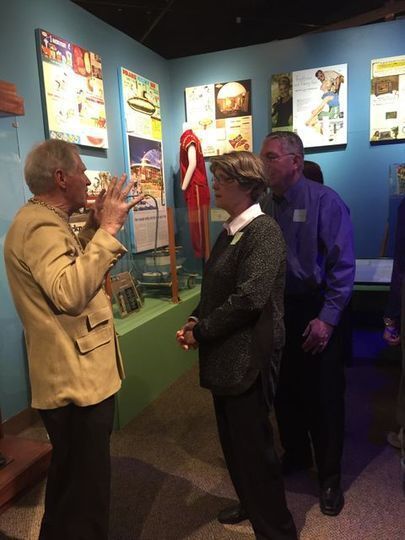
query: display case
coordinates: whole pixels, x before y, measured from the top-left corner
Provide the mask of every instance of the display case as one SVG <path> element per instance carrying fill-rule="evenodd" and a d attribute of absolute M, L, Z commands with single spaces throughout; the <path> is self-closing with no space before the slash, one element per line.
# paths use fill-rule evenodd
<path fill-rule="evenodd" d="M 117 416 L 116 427 L 122 428 L 166 388 L 193 365 L 197 358 L 197 351 L 183 352 L 176 342 L 176 331 L 181 328 L 198 303 L 200 292 L 200 283 L 204 264 L 203 259 L 195 257 L 191 241 L 186 208 L 180 207 L 176 209 L 167 208 L 169 245 L 150 250 L 135 252 L 130 237 L 127 245 L 129 251 L 112 274 L 111 280 L 114 302 L 113 306 L 116 327 L 126 375 L 121 389 L 117 395 Z M 125 229 L 121 234 L 128 235 L 129 231 Z M 140 306 L 137 300 L 141 297 Z"/>
<path fill-rule="evenodd" d="M 128 253 L 114 269 L 111 275 L 111 284 L 115 316 L 119 318 L 127 317 L 131 313 L 147 308 L 158 300 L 164 303 L 177 303 L 181 301 L 187 291 L 199 291 L 205 259 L 208 258 L 210 249 L 209 216 L 208 208 L 201 209 L 206 215 L 201 221 L 201 235 L 196 239 L 201 241 L 202 249 L 198 251 L 198 256 L 202 253 L 204 257 L 196 256 L 191 237 L 190 221 L 188 211 L 186 207 L 167 208 L 168 244 L 144 251 L 136 252 L 136 246 L 131 237 L 131 231 L 128 222 L 121 232 L 121 240 L 127 247 Z M 154 231 L 153 237 L 158 238 L 158 231 Z M 157 225 L 154 223 L 149 224 L 153 227 Z"/>

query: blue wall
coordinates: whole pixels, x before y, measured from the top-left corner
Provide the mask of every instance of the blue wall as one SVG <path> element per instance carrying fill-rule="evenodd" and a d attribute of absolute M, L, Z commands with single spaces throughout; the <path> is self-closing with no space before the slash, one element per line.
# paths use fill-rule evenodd
<path fill-rule="evenodd" d="M 88 151 L 82 154 L 88 169 L 107 170 L 119 175 L 124 169 L 124 153 L 120 120 L 118 74 L 119 67 L 123 66 L 160 84 L 163 122 L 163 141 L 168 140 L 170 135 L 171 115 L 170 101 L 171 97 L 169 66 L 168 62 L 155 53 L 99 20 L 67 0 L 14 0 L 10 2 L 0 1 L 0 79 L 15 83 L 19 94 L 25 99 L 25 116 L 18 118 L 19 128 L 20 156 L 22 163 L 33 144 L 44 139 L 44 132 L 35 38 L 35 28 L 42 28 L 100 54 L 103 62 L 103 73 L 109 141 L 109 148 L 104 156 L 102 152 Z M 0 404 L 4 420 L 28 406 L 29 398 L 26 363 L 21 325 L 13 307 L 6 282 L 3 260 L 1 255 L 0 277 Z M 15 212 L 29 194 L 28 189 L 24 191 L 21 169 L 17 153 L 7 169 L 0 163 L 0 184 L 1 188 L 0 207 L 0 244 L 2 248 L 6 230 Z M 8 147 L 12 147 L 15 134 L 5 119 L 1 119 L 0 129 L 9 135 L 0 139 L 0 156 L 5 154 Z M 173 169 L 176 154 L 166 153 L 165 170 L 168 176 Z"/>
<path fill-rule="evenodd" d="M 373 146 L 369 145 L 370 60 L 376 58 L 405 54 L 405 20 L 392 22 L 299 37 L 293 39 L 169 61 L 171 65 L 173 114 L 177 123 L 175 127 L 180 134 L 181 123 L 184 119 L 184 87 L 230 80 L 252 79 L 252 98 L 254 129 L 254 150 L 259 151 L 263 137 L 269 132 L 269 87 L 272 74 L 344 63 L 348 63 L 348 144 L 344 150 L 329 149 L 325 152 L 311 153 L 311 159 L 320 163 L 328 185 L 338 191 L 350 208 L 355 230 L 356 252 L 358 257 L 378 257 L 388 213 L 388 169 L 391 162 L 405 161 L 405 143 Z"/>
<path fill-rule="evenodd" d="M 14 0 L 10 3 L 1 0 L 0 32 L 0 78 L 16 84 L 20 95 L 25 99 L 26 114 L 18 120 L 20 151 L 8 168 L 2 167 L 0 173 L 2 196 L 0 200 L 0 245 L 13 214 L 29 194 L 24 190 L 19 159 L 23 162 L 31 146 L 44 138 L 43 120 L 35 42 L 35 28 L 42 28 L 100 54 L 102 59 L 110 147 L 105 155 L 90 150 L 84 153 L 84 159 L 89 169 L 106 169 L 118 174 L 124 169 L 124 154 L 120 121 L 118 81 L 118 68 L 124 66 L 160 84 L 163 125 L 163 136 L 166 182 L 178 182 L 178 142 L 185 118 L 184 87 L 223 81 L 251 78 L 254 122 L 254 149 L 258 151 L 263 137 L 268 132 L 269 86 L 271 74 L 348 62 L 348 143 L 345 149 L 313 153 L 311 158 L 320 163 L 325 173 L 327 184 L 338 191 L 350 207 L 355 228 L 357 256 L 378 256 L 388 212 L 388 167 L 390 163 L 405 160 L 405 147 L 404 143 L 379 146 L 369 146 L 369 123 L 370 59 L 380 57 L 405 54 L 405 20 L 340 31 L 310 35 L 294 39 L 216 53 L 168 61 L 92 16 L 67 0 Z M 12 416 L 28 405 L 29 395 L 21 326 L 13 308 L 5 281 L 4 266 L 0 263 L 0 402 L 4 419 Z M 0 141 L 0 155 L 15 136 L 12 127 L 8 126 L 9 138 Z M 173 187 L 168 185 L 168 202 L 172 200 Z"/>

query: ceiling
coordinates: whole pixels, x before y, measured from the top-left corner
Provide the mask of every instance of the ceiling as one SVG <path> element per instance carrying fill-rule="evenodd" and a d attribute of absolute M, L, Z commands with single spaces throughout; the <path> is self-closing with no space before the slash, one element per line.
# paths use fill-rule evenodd
<path fill-rule="evenodd" d="M 298 0 L 202 0 L 195 2 L 188 0 L 71 0 L 76 4 L 148 47 L 165 58 L 169 59 L 228 49 L 294 37 L 310 32 L 355 26 L 395 19 L 405 14 L 405 0 L 340 0 L 336 2 L 318 2 Z"/>

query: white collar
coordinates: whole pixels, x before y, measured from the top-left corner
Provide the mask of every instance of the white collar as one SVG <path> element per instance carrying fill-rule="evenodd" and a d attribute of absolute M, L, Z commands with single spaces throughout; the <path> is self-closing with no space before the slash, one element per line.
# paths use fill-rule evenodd
<path fill-rule="evenodd" d="M 229 236 L 233 236 L 257 217 L 264 214 L 262 211 L 259 203 L 255 203 L 249 207 L 236 217 L 232 220 L 225 222 L 223 226 L 227 231 Z"/>

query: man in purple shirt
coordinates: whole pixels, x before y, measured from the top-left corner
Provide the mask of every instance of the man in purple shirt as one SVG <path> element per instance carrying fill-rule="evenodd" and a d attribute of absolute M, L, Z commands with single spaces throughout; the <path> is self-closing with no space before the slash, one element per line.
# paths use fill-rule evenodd
<path fill-rule="evenodd" d="M 260 152 L 266 166 L 271 193 L 264 198 L 262 205 L 263 210 L 275 218 L 282 230 L 287 246 L 287 267 L 285 301 L 286 344 L 281 364 L 279 384 L 275 402 L 275 408 L 282 444 L 284 448 L 283 469 L 286 474 L 312 467 L 314 455 L 319 477 L 321 510 L 325 515 L 338 516 L 344 505 L 344 497 L 340 486 L 344 428 L 344 329 L 345 309 L 351 296 L 355 267 L 352 226 L 348 210 L 341 198 L 332 189 L 303 177 L 304 150 L 301 139 L 293 132 L 276 132 L 266 136 Z"/>

